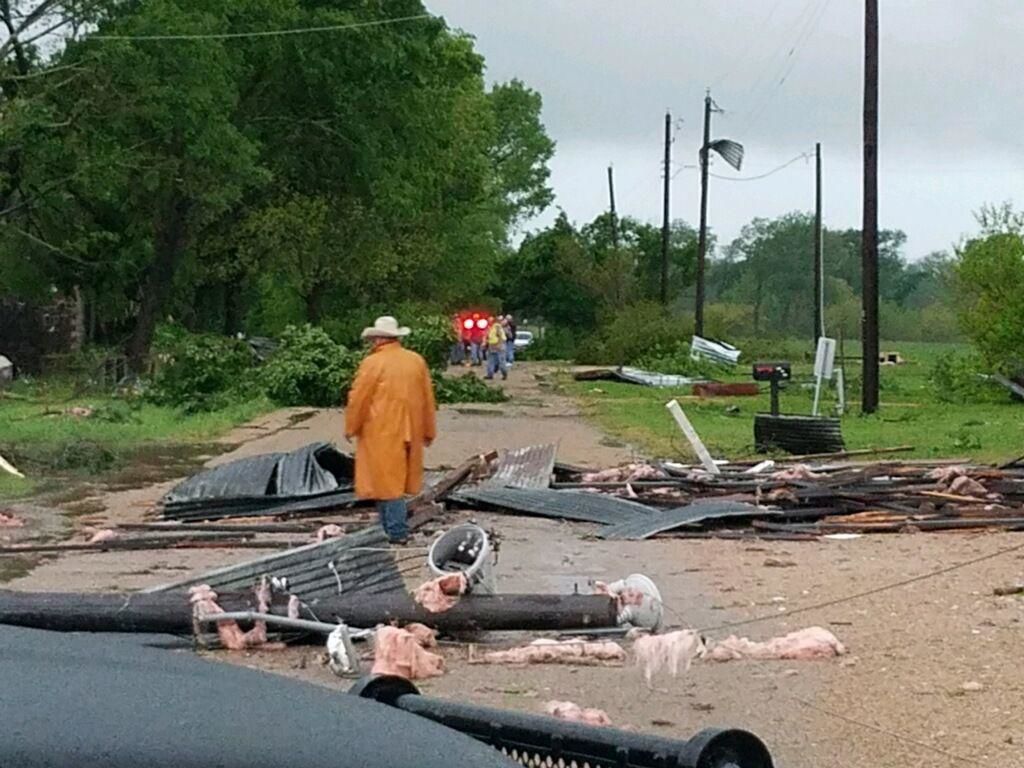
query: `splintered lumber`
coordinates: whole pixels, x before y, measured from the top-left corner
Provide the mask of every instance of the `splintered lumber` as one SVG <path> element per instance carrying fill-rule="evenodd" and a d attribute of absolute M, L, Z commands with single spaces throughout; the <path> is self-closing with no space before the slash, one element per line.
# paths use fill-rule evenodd
<path fill-rule="evenodd" d="M 910 445 L 902 445 L 900 446 L 859 449 L 825 453 L 794 455 L 787 458 L 791 461 L 817 459 L 840 459 L 855 456 L 885 454 L 914 451 L 914 446 Z"/>
<path fill-rule="evenodd" d="M 617 626 L 617 609 L 614 599 L 605 595 L 553 595 L 511 594 L 488 596 L 466 595 L 449 611 L 432 613 L 415 603 L 411 596 L 402 592 L 384 594 L 337 596 L 313 601 L 303 612 L 303 618 L 316 618 L 321 621 L 343 621 L 350 626 L 367 628 L 394 621 L 400 624 L 419 622 L 443 632 L 466 631 L 537 631 L 608 627 Z M 188 595 L 184 592 L 124 593 L 68 593 L 0 591 L 0 623 L 57 631 L 111 632 L 192 633 L 193 617 Z M 221 593 L 217 602 L 225 611 L 244 611 L 255 608 L 252 594 Z M 270 612 L 283 616 L 287 615 L 287 597 L 276 596 Z"/>
<path fill-rule="evenodd" d="M 414 531 L 435 517 L 441 511 L 436 503 L 444 498 L 455 488 L 464 482 L 478 468 L 485 467 L 498 457 L 497 451 L 491 451 L 485 454 L 473 456 L 458 467 L 452 470 L 430 488 L 425 489 L 408 501 L 407 507 L 409 516 L 408 521 L 408 527 Z"/>
<path fill-rule="evenodd" d="M 0 468 L 18 478 L 23 478 L 26 476 L 18 470 L 1 455 L 0 456 Z"/>
<path fill-rule="evenodd" d="M 17 544 L 0 547 L 0 555 L 10 555 L 28 553 L 90 552 L 153 550 L 180 548 L 274 548 L 283 549 L 289 546 L 287 542 L 251 541 L 252 534 L 238 534 L 211 532 L 190 532 L 182 535 L 138 537 L 132 538 L 116 538 L 94 542 L 79 542 L 32 544 Z"/>

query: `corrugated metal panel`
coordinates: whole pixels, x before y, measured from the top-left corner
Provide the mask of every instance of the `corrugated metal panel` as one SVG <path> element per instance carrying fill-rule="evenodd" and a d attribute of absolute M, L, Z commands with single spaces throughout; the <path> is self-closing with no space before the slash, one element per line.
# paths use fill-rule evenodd
<path fill-rule="evenodd" d="M 321 543 L 315 543 L 149 589 L 147 592 L 171 591 L 205 583 L 216 589 L 239 591 L 250 589 L 263 574 L 288 578 L 289 591 L 306 600 L 338 594 L 340 580 L 343 593 L 380 593 L 405 589 L 385 535 L 379 526 L 373 526 L 355 533 Z M 334 571 L 328 566 L 333 562 Z"/>
<path fill-rule="evenodd" d="M 624 366 L 616 370 L 618 377 L 625 381 L 646 386 L 661 387 L 684 387 L 706 380 L 701 378 L 695 378 L 679 375 L 657 373 Z"/>
<path fill-rule="evenodd" d="M 304 498 L 277 498 L 268 496 L 252 498 L 218 499 L 179 503 L 163 508 L 162 519 L 189 522 L 216 520 L 238 517 L 246 517 L 272 515 L 284 518 L 318 514 L 329 511 L 347 508 L 356 505 L 358 501 L 354 493 L 349 490 L 339 490 Z"/>
<path fill-rule="evenodd" d="M 470 505 L 480 505 L 500 511 L 526 514 L 552 518 L 609 524 L 619 523 L 626 519 L 653 514 L 652 508 L 632 502 L 600 494 L 544 489 L 530 489 L 479 487 L 463 489 L 452 496 L 454 500 Z"/>
<path fill-rule="evenodd" d="M 556 445 L 547 444 L 502 451 L 493 475 L 481 485 L 490 486 L 543 489 L 549 486 L 555 463 Z"/>
<path fill-rule="evenodd" d="M 695 359 L 704 358 L 725 365 L 736 365 L 741 353 L 739 349 L 725 342 L 711 339 L 707 339 L 694 335 L 691 339 L 691 357 Z"/>
<path fill-rule="evenodd" d="M 766 510 L 743 502 L 710 500 L 698 502 L 673 509 L 655 511 L 646 518 L 633 518 L 605 528 L 598 532 L 599 537 L 607 539 L 626 539 L 635 540 L 648 538 L 658 533 L 685 525 L 721 518 L 771 514 Z"/>

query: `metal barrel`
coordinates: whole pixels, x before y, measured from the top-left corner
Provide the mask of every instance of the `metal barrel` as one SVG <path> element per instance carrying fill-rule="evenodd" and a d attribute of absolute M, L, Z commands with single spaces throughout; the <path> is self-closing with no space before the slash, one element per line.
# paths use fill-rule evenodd
<path fill-rule="evenodd" d="M 422 696 L 410 681 L 392 675 L 362 678 L 349 693 L 376 700 L 431 720 L 490 745 L 521 765 L 531 768 L 567 768 L 587 766 L 591 768 L 773 768 L 772 758 L 765 744 L 753 734 L 740 729 L 705 729 L 685 741 L 569 722 L 550 717 L 503 710 Z"/>

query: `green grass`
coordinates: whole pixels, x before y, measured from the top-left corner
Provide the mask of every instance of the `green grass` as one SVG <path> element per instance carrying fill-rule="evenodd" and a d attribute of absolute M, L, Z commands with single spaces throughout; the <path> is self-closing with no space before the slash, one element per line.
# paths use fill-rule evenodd
<path fill-rule="evenodd" d="M 929 380 L 929 370 L 941 353 L 968 350 L 963 345 L 882 343 L 882 351 L 899 351 L 906 364 L 881 367 L 881 407 L 876 415 L 860 415 L 860 362 L 847 362 L 847 412 L 841 423 L 848 450 L 912 444 L 914 450 L 896 456 L 929 458 L 965 457 L 981 461 L 1005 461 L 1024 454 L 1024 404 L 1013 403 L 1002 389 L 979 382 L 977 398 L 969 402 L 941 403 Z M 693 454 L 664 405 L 676 397 L 715 457 L 737 459 L 754 457 L 753 436 L 753 414 L 769 410 L 768 388 L 758 397 L 719 398 L 703 400 L 691 397 L 689 388 L 678 390 L 641 387 L 622 383 L 565 381 L 564 387 L 581 401 L 585 413 L 611 434 L 654 456 L 690 460 Z M 781 412 L 810 414 L 814 391 L 799 385 L 810 380 L 812 363 L 792 357 L 794 380 L 780 395 Z M 721 379 L 735 381 L 750 381 L 749 366 L 743 365 Z M 837 397 L 831 388 L 823 393 L 823 414 L 830 413 Z M 785 359 L 783 355 L 771 355 L 772 343 L 761 342 L 764 358 Z M 779 347 L 794 356 L 794 342 L 782 342 Z M 859 354 L 859 345 L 846 344 L 846 355 Z"/>
<path fill-rule="evenodd" d="M 207 413 L 186 414 L 176 409 L 139 402 L 130 403 L 110 396 L 77 394 L 69 383 L 61 381 L 21 383 L 8 396 L 0 396 L 0 453 L 28 476 L 24 481 L 0 471 L 0 499 L 27 495 L 40 486 L 71 473 L 96 475 L 130 461 L 133 453 L 147 446 L 197 444 L 210 440 L 272 408 L 267 400 L 259 398 Z M 85 407 L 94 411 L 90 417 L 77 417 L 67 412 L 72 407 Z"/>

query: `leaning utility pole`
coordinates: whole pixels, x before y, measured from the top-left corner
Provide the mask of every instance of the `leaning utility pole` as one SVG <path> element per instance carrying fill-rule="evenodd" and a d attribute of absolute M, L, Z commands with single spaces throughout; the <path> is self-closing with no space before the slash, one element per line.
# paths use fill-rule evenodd
<path fill-rule="evenodd" d="M 610 164 L 607 170 L 610 205 L 610 231 L 613 248 L 617 250 L 619 245 L 618 240 L 618 230 L 616 214 L 613 173 L 613 169 Z"/>
<path fill-rule="evenodd" d="M 823 281 L 822 240 L 823 236 L 822 221 L 822 168 L 821 145 L 819 141 L 815 146 L 816 166 L 815 222 L 814 241 L 814 319 L 813 340 L 816 347 L 817 339 L 824 334 L 823 321 Z"/>
<path fill-rule="evenodd" d="M 863 212 L 862 235 L 862 352 L 863 358 L 862 381 L 862 412 L 871 414 L 877 410 L 879 402 L 879 338 L 878 315 L 878 223 L 877 152 L 878 116 L 878 0 L 865 0 L 865 55 L 863 121 Z"/>
<path fill-rule="evenodd" d="M 701 189 L 698 252 L 696 269 L 695 324 L 694 335 L 703 336 L 704 296 L 705 292 L 704 280 L 707 239 L 707 217 L 708 181 L 710 154 L 710 123 L 713 104 L 709 89 L 706 94 L 704 108 L 703 142 L 700 153 L 701 175 Z"/>
<path fill-rule="evenodd" d="M 670 190 L 671 168 L 671 114 L 666 111 L 665 120 L 664 163 L 663 223 L 662 232 L 661 265 L 660 298 L 662 305 L 668 305 L 668 279 L 670 224 Z"/>

